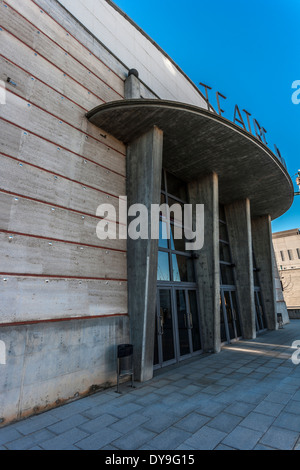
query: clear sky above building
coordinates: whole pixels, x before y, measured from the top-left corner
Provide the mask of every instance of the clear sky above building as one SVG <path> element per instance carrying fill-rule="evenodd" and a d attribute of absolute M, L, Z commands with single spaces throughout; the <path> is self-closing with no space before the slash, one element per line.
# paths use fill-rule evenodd
<path fill-rule="evenodd" d="M 267 132 L 266 137 L 269 147 L 274 151 L 274 144 L 278 147 L 287 164 L 288 171 L 294 183 L 295 191 L 300 191 L 295 182 L 295 176 L 300 166 L 300 0 L 294 0 L 184 0 L 114 0 L 116 4 L 134 21 L 174 60 L 196 85 L 202 82 L 213 88 L 210 93 L 212 105 L 217 105 L 215 97 L 216 90 L 226 97 L 226 101 L 221 98 L 221 107 L 225 111 L 223 116 L 233 121 L 235 105 L 247 110 Z M 300 196 L 296 196 L 292 207 L 285 215 L 272 222 L 273 232 L 300 227 Z M 299 104 L 292 103 L 292 95 L 298 100 Z M 298 82 L 297 88 L 292 88 L 293 82 Z M 245 174 L 245 184 L 247 184 L 247 175 Z"/>

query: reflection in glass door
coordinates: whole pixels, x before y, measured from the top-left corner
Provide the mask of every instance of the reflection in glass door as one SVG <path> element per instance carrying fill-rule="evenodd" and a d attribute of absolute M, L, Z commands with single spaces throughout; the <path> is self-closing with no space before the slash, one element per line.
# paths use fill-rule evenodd
<path fill-rule="evenodd" d="M 260 288 L 255 288 L 254 294 L 255 300 L 255 304 L 256 322 L 256 326 L 257 332 L 264 331 L 262 330 L 266 329 L 266 324 L 262 301 L 261 295 Z"/>
<path fill-rule="evenodd" d="M 190 356 L 201 351 L 200 325 L 199 321 L 197 297 L 196 291 L 188 288 L 181 288 L 171 287 L 169 288 L 159 288 L 157 302 L 156 329 L 155 342 L 154 365 L 161 367 L 178 361 L 182 358 Z"/>
<path fill-rule="evenodd" d="M 171 361 L 175 359 L 174 338 L 174 330 L 172 312 L 172 304 L 171 289 L 160 289 L 157 301 L 157 315 L 156 328 L 155 343 L 154 364 L 159 364 L 163 362 L 167 362 Z"/>
<path fill-rule="evenodd" d="M 223 305 L 222 292 L 220 295 L 220 317 L 221 335 L 221 342 L 224 343 L 228 341 L 227 339 L 229 336 L 228 332 L 227 331 L 227 322 L 225 325 L 224 312 Z"/>
<path fill-rule="evenodd" d="M 237 306 L 236 294 L 234 290 L 228 290 L 222 289 L 221 294 L 221 300 L 220 304 L 221 310 L 221 338 L 222 342 L 231 342 L 231 340 L 236 340 L 241 337 L 241 330 L 239 316 Z"/>
<path fill-rule="evenodd" d="M 190 340 L 189 336 L 190 322 L 190 318 L 187 309 L 185 291 L 183 290 L 176 290 L 176 301 L 177 319 L 179 342 L 179 347 L 180 357 L 190 353 Z"/>
<path fill-rule="evenodd" d="M 253 266 L 254 288 L 255 311 L 256 328 L 258 334 L 259 333 L 265 330 L 267 325 L 263 306 L 259 275 L 259 270 L 257 267 L 255 254 L 253 249 Z"/>
<path fill-rule="evenodd" d="M 197 295 L 195 290 L 189 290 L 187 291 L 188 295 L 188 303 L 189 311 L 191 326 L 191 332 L 192 348 L 193 352 L 202 350 L 200 332 L 200 327 L 198 311 Z"/>

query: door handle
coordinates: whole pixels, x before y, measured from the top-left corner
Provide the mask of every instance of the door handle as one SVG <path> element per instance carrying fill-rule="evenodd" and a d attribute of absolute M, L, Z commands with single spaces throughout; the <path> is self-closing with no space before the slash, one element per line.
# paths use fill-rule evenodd
<path fill-rule="evenodd" d="M 184 316 L 184 320 L 185 328 L 189 329 L 193 329 L 193 323 L 192 314 L 190 313 L 185 313 Z"/>
<path fill-rule="evenodd" d="M 159 335 L 163 335 L 164 333 L 164 318 L 162 313 L 161 313 L 157 315 L 158 327 L 158 333 Z"/>
<path fill-rule="evenodd" d="M 160 318 L 160 335 L 163 335 L 164 333 L 164 325 L 163 318 L 162 316 L 158 317 Z"/>

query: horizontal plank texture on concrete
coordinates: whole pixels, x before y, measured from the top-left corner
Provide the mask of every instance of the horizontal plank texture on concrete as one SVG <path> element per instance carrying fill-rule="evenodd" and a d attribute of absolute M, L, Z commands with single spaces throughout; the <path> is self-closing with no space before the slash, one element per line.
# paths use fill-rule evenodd
<path fill-rule="evenodd" d="M 126 68 L 83 28 L 62 7 L 53 1 L 53 12 L 44 10 L 37 2 L 30 0 L 5 2 L 0 0 L 1 25 L 0 36 L 2 48 L 0 80 L 6 91 L 6 104 L 0 108 L 0 157 L 1 161 L 0 204 L 2 215 L 0 229 L 2 239 L 1 274 L 10 276 L 10 282 L 2 281 L 1 285 L 5 306 L 0 323 L 9 323 L 112 314 L 127 314 L 127 297 L 124 288 L 127 277 L 126 240 L 99 240 L 96 231 L 100 218 L 96 214 L 100 204 L 112 204 L 118 216 L 118 198 L 126 193 L 126 148 L 122 142 L 90 123 L 85 115 L 90 108 L 105 102 L 123 98 Z M 75 278 L 82 278 L 78 294 L 73 296 Z M 106 286 L 111 278 L 116 285 L 115 295 Z M 48 287 L 55 285 L 55 289 L 44 289 L 47 275 L 49 279 Z M 119 280 L 125 282 L 119 290 Z"/>

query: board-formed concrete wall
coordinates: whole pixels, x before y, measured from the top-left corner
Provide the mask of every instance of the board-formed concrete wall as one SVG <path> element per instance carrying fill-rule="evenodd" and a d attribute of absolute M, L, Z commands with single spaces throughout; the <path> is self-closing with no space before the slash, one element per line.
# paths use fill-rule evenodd
<path fill-rule="evenodd" d="M 0 208 L 1 214 L 0 237 L 0 340 L 6 355 L 0 366 L 0 425 L 23 417 L 116 383 L 117 345 L 130 340 L 127 298 L 127 241 L 100 241 L 95 233 L 99 219 L 96 215 L 98 205 L 109 202 L 118 208 L 118 197 L 126 194 L 126 149 L 123 144 L 88 122 L 85 112 L 102 103 L 124 98 L 124 82 L 129 70 L 84 28 L 55 0 L 36 1 L 32 0 L 0 0 L 1 30 L 0 82 L 6 103 L 0 105 Z"/>
<path fill-rule="evenodd" d="M 118 197 L 126 195 L 126 146 L 85 119 L 87 112 L 102 103 L 124 99 L 124 84 L 130 68 L 138 68 L 141 80 L 141 96 L 145 98 L 163 97 L 204 106 L 205 102 L 196 88 L 176 65 L 141 31 L 108 2 L 101 0 L 86 1 L 28 0 L 0 0 L 1 27 L 0 32 L 1 49 L 0 70 L 1 99 L 0 110 L 0 206 L 1 214 L 0 237 L 0 340 L 6 355 L 0 366 L 0 425 L 23 417 L 116 382 L 116 349 L 118 344 L 130 342 L 127 285 L 127 246 L 124 240 L 100 241 L 95 234 L 99 219 L 96 215 L 98 205 L 109 202 L 118 210 Z"/>
<path fill-rule="evenodd" d="M 60 405 L 69 400 L 73 400 L 111 386 L 116 383 L 116 361 L 117 349 L 116 344 L 123 342 L 128 335 L 128 323 L 125 317 L 108 317 L 100 319 L 68 321 L 57 323 L 39 323 L 32 325 L 25 325 L 1 327 L 0 336 L 6 347 L 6 365 L 1 365 L 0 388 L 0 417 L 1 425 L 5 425 L 14 420 L 22 419 L 35 413 L 39 413 Z"/>
<path fill-rule="evenodd" d="M 104 0 L 60 0 L 61 4 L 69 10 L 76 18 L 80 18 L 81 23 L 110 49 L 118 58 L 130 68 L 136 68 L 139 72 L 140 78 L 159 98 L 179 101 L 207 108 L 207 104 L 195 86 L 178 67 L 169 56 L 165 53 L 143 32 L 124 15 L 119 9 L 112 6 L 112 2 Z M 142 92 L 144 98 L 149 97 Z"/>

